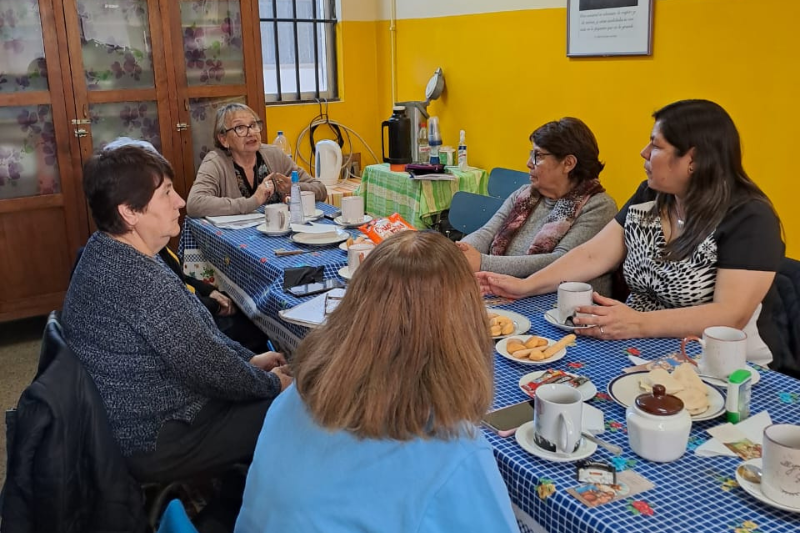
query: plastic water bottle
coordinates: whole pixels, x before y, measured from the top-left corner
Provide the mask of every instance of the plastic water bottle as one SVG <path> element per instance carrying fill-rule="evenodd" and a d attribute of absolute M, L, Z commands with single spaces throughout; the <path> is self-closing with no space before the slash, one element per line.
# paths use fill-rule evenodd
<path fill-rule="evenodd" d="M 459 169 L 463 171 L 468 168 L 467 157 L 467 148 L 465 138 L 465 131 L 460 129 L 460 137 L 457 154 L 457 161 Z"/>
<path fill-rule="evenodd" d="M 301 191 L 299 184 L 299 176 L 297 171 L 292 171 L 291 180 L 292 184 L 290 198 L 290 223 L 304 224 L 304 213 L 302 203 Z"/>
<path fill-rule="evenodd" d="M 283 131 L 279 130 L 277 136 L 272 144 L 280 148 L 287 156 L 292 157 L 292 153 L 290 144 L 288 138 L 284 136 Z"/>
<path fill-rule="evenodd" d="M 430 148 L 428 140 L 428 135 L 427 128 L 424 124 L 420 126 L 418 137 L 418 162 L 424 164 L 429 162 Z"/>

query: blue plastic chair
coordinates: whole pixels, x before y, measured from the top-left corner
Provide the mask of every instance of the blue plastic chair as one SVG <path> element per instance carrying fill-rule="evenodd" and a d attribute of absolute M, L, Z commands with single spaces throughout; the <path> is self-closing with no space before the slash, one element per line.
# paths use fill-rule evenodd
<path fill-rule="evenodd" d="M 463 191 L 457 191 L 452 198 L 449 214 L 449 223 L 457 230 L 466 234 L 471 233 L 484 225 L 497 211 L 503 203 L 504 199 L 480 195 Z"/>
<path fill-rule="evenodd" d="M 494 197 L 504 199 L 508 198 L 512 193 L 524 185 L 530 184 L 530 175 L 526 172 L 497 167 L 490 171 L 488 183 L 488 194 Z"/>
<path fill-rule="evenodd" d="M 168 505 L 161 518 L 158 530 L 158 533 L 199 533 L 189 519 L 181 502 L 179 499 L 173 499 Z"/>

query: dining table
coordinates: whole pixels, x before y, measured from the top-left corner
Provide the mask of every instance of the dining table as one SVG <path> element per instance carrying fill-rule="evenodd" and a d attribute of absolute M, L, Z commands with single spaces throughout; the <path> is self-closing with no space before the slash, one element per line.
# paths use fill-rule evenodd
<path fill-rule="evenodd" d="M 355 194 L 364 196 L 364 209 L 368 214 L 382 217 L 398 213 L 410 224 L 419 229 L 429 228 L 434 226 L 442 212 L 449 209 L 454 194 L 459 191 L 464 191 L 478 194 L 487 195 L 488 173 L 483 169 L 472 167 L 463 170 L 456 166 L 445 167 L 445 173 L 453 177 L 449 180 L 433 180 L 420 176 L 415 178 L 408 172 L 391 171 L 389 164 L 384 163 L 366 166 L 361 177 L 361 183 Z"/>
<path fill-rule="evenodd" d="M 596 507 L 585 506 L 567 490 L 578 487 L 575 462 L 552 462 L 526 451 L 514 436 L 501 437 L 485 426 L 481 430 L 493 448 L 498 467 L 505 482 L 521 532 L 554 533 L 582 532 L 599 533 L 695 531 L 701 532 L 784 533 L 800 531 L 800 515 L 761 502 L 737 484 L 735 472 L 741 461 L 738 457 L 697 455 L 697 449 L 712 437 L 706 431 L 725 422 L 724 412 L 711 420 L 693 421 L 686 452 L 677 460 L 666 463 L 651 462 L 633 453 L 628 438 L 625 407 L 617 403 L 607 387 L 632 364 L 631 355 L 651 361 L 680 351 L 681 339 L 661 338 L 602 340 L 580 335 L 560 359 L 538 365 L 527 364 L 504 357 L 496 348 L 494 355 L 494 410 L 530 399 L 520 386 L 520 378 L 532 372 L 553 369 L 588 377 L 598 392 L 585 403 L 603 412 L 603 431 L 599 437 L 623 449 L 618 457 L 599 446 L 590 459 L 609 463 L 618 473 L 630 470 L 646 479 L 653 487 Z M 204 270 L 289 356 L 309 329 L 282 321 L 279 312 L 309 300 L 313 296 L 298 298 L 283 290 L 282 277 L 284 267 L 302 265 L 324 265 L 325 277 L 340 277 L 340 269 L 347 264 L 347 254 L 336 245 L 313 248 L 297 244 L 287 237 L 269 237 L 252 228 L 237 230 L 221 230 L 204 220 L 186 219 L 181 243 L 186 272 L 202 278 Z M 764 367 L 750 365 L 760 378 L 751 390 L 751 413 L 767 412 L 774 423 L 800 423 L 800 381 Z M 555 293 L 516 300 L 486 297 L 487 312 L 512 313 L 527 320 L 529 327 L 514 334 L 536 334 L 555 341 L 567 334 L 544 317 L 556 305 Z M 274 257 L 275 248 L 299 249 L 310 252 L 299 256 Z M 694 357 L 699 349 L 694 342 L 687 350 Z M 442 302 L 442 313 L 457 312 Z M 333 207 L 317 204 L 328 214 Z"/>

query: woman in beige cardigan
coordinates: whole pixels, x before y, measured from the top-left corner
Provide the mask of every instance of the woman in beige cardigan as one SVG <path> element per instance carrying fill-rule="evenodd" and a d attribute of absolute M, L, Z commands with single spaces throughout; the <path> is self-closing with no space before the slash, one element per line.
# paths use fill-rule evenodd
<path fill-rule="evenodd" d="M 291 171 L 297 171 L 300 178 L 300 188 L 304 191 L 313 191 L 317 201 L 324 201 L 328 194 L 324 184 L 315 179 L 296 164 L 276 146 L 261 143 L 260 134 L 263 124 L 254 111 L 244 104 L 232 103 L 220 107 L 217 111 L 214 128 L 215 134 L 214 143 L 216 148 L 207 154 L 200 166 L 194 183 L 189 193 L 187 204 L 187 214 L 191 217 L 230 215 L 249 213 L 261 205 L 285 201 L 291 190 Z"/>

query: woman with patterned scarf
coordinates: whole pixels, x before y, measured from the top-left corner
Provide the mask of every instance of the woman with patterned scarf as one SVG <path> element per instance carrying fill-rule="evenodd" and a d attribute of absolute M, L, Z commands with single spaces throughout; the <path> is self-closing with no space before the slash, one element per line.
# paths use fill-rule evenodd
<path fill-rule="evenodd" d="M 598 159 L 599 151 L 595 137 L 589 128 L 579 119 L 567 117 L 541 125 L 531 135 L 532 149 L 527 164 L 530 171 L 531 184 L 523 186 L 509 197 L 494 216 L 481 228 L 466 237 L 457 244 L 465 255 L 474 271 L 485 271 L 525 277 L 547 266 L 573 248 L 592 238 L 615 216 L 617 209 L 614 200 L 606 193 L 598 177 L 604 166 Z M 611 279 L 609 275 L 603 275 L 591 282 L 595 289 L 602 294 L 611 294 Z"/>

